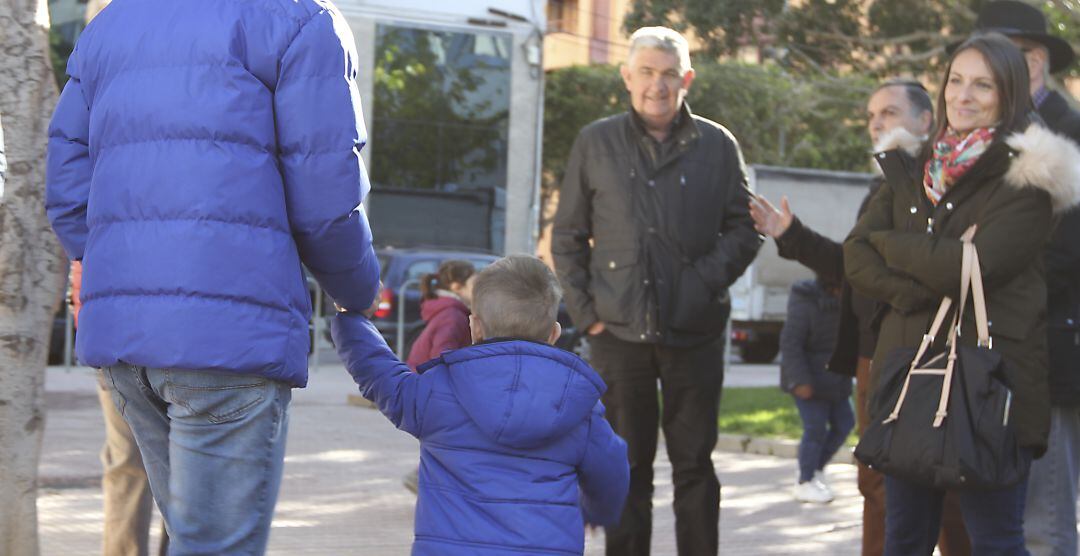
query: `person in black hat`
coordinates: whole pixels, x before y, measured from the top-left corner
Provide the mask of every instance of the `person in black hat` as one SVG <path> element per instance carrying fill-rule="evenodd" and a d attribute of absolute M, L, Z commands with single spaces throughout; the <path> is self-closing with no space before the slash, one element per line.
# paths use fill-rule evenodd
<path fill-rule="evenodd" d="M 1033 556 L 1078 555 L 1076 499 L 1080 478 L 1080 212 L 1073 210 L 1062 218 L 1047 248 L 1045 260 L 1048 297 L 1049 352 L 1050 360 L 1051 429 L 1046 454 L 1032 465 L 1028 487 L 1024 523 L 1026 545 Z M 1047 34 L 1047 20 L 1038 8 L 1016 0 L 1000 0 L 983 5 L 976 24 L 976 32 L 997 32 L 1008 36 L 1022 51 L 1029 67 L 1031 94 L 1036 110 L 1049 129 L 1080 144 L 1080 113 L 1071 108 L 1065 96 L 1049 87 L 1050 75 L 1067 69 L 1075 61 L 1075 53 L 1067 41 Z"/>

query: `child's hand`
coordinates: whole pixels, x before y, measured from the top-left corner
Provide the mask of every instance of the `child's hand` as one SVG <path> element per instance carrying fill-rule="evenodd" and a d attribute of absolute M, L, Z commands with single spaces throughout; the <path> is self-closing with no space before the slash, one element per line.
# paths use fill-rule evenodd
<path fill-rule="evenodd" d="M 372 304 L 364 311 L 363 315 L 369 319 L 373 318 L 380 305 L 382 301 L 382 293 L 384 286 L 383 282 L 380 279 L 378 290 L 379 294 L 373 299 Z"/>

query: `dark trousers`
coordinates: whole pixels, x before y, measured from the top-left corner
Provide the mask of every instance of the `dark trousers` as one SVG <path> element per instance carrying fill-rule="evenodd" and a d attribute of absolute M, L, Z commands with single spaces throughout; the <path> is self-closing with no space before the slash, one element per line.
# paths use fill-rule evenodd
<path fill-rule="evenodd" d="M 988 491 L 967 491 L 955 493 L 971 542 L 972 553 L 981 556 L 1026 556 L 1030 553 L 1025 548 L 1023 525 L 1027 480 L 1012 487 Z M 940 531 L 944 492 L 886 476 L 886 533 L 885 556 L 931 556 Z"/>
<path fill-rule="evenodd" d="M 606 553 L 610 556 L 649 555 L 652 522 L 653 468 L 657 445 L 658 427 L 663 427 L 668 455 L 673 469 L 674 505 L 678 554 L 686 556 L 718 553 L 720 486 L 710 457 L 717 441 L 717 414 L 723 378 L 723 342 L 719 339 L 695 348 L 676 348 L 622 341 L 608 332 L 590 338 L 591 362 L 609 387 L 603 398 L 607 418 L 616 432 L 627 442 L 631 476 L 628 498 L 620 523 L 606 530 Z M 661 384 L 662 412 L 657 393 L 657 380 Z"/>

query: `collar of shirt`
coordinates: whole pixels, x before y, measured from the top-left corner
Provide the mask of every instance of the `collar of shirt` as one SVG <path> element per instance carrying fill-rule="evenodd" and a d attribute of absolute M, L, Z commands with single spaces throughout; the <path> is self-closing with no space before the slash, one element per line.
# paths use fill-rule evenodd
<path fill-rule="evenodd" d="M 670 125 L 670 131 L 664 143 L 669 143 L 678 135 L 683 128 L 685 122 L 692 122 L 691 113 L 690 109 L 687 103 L 683 101 L 678 112 Z M 631 105 L 630 109 L 631 119 L 635 128 L 639 134 L 655 141 L 651 134 L 650 135 L 643 119 Z"/>

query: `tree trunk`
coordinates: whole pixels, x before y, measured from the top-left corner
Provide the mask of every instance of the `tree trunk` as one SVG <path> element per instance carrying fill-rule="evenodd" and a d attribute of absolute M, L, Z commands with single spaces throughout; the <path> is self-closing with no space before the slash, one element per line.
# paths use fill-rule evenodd
<path fill-rule="evenodd" d="M 51 323 L 62 294 L 66 264 L 44 213 L 44 181 L 48 123 L 58 95 L 48 52 L 48 12 L 45 0 L 0 0 L 0 103 L 7 168 L 3 196 L 0 200 L 0 554 L 7 556 L 33 556 L 39 553 L 37 527 L 36 494 L 37 469 L 44 426 L 43 386 Z"/>

